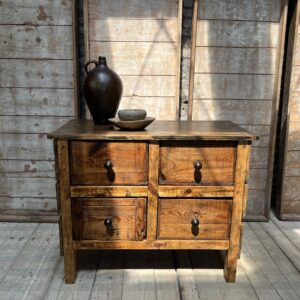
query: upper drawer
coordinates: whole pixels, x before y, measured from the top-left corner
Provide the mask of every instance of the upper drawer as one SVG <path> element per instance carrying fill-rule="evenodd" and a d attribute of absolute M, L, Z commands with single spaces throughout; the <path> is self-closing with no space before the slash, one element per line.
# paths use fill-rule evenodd
<path fill-rule="evenodd" d="M 161 144 L 160 153 L 160 170 L 159 183 L 162 184 L 200 185 L 233 185 L 234 181 L 236 158 L 236 143 L 232 142 L 179 142 L 166 142 Z"/>
<path fill-rule="evenodd" d="M 70 151 L 70 169 L 71 185 L 142 185 L 147 183 L 148 175 L 148 155 L 147 144 L 142 142 L 112 142 L 90 141 L 71 141 L 69 145 Z"/>

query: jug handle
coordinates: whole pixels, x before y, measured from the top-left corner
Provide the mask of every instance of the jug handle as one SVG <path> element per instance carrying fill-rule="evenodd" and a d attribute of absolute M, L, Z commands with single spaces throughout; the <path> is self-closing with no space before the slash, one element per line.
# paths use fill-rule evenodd
<path fill-rule="evenodd" d="M 88 67 L 91 63 L 95 64 L 96 67 L 98 64 L 98 62 L 94 60 L 91 60 L 89 61 L 85 64 L 85 72 L 88 73 L 89 73 L 88 68 Z"/>

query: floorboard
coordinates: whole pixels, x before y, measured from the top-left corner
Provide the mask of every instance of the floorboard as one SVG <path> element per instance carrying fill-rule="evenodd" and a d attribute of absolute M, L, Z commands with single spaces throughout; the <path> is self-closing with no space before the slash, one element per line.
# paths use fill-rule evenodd
<path fill-rule="evenodd" d="M 36 224 L 0 223 L 0 299 L 53 300 L 57 299 L 128 300 L 191 300 L 204 299 L 253 300 L 300 299 L 300 222 L 286 222 L 278 221 L 273 213 L 269 223 L 246 223 L 245 227 L 241 257 L 238 263 L 237 281 L 233 284 L 225 283 L 223 275 L 224 252 L 216 251 L 117 251 L 83 251 L 78 253 L 78 271 L 76 284 L 67 286 L 64 282 L 64 271 L 63 260 L 59 252 L 58 224 Z"/>

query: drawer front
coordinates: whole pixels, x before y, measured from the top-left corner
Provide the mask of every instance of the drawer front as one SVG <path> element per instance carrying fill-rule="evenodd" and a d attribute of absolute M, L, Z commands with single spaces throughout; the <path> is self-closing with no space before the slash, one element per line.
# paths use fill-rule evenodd
<path fill-rule="evenodd" d="M 103 198 L 76 198 L 72 200 L 73 236 L 75 240 L 142 240 L 145 234 L 146 218 L 145 216 L 146 198 L 136 198 L 132 199 L 126 198 L 111 199 Z"/>
<path fill-rule="evenodd" d="M 148 148 L 146 143 L 140 142 L 112 142 L 76 141 L 72 141 L 70 144 L 70 167 L 71 185 L 144 185 L 147 183 L 148 173 Z"/>
<path fill-rule="evenodd" d="M 159 222 L 158 231 L 158 238 L 163 239 L 229 239 L 230 221 L 232 200 L 214 199 L 159 199 L 159 205 L 158 218 Z"/>
<path fill-rule="evenodd" d="M 189 185 L 216 185 L 220 186 L 229 185 L 234 185 L 234 181 L 236 158 L 236 143 L 230 142 L 203 142 L 199 143 L 183 142 L 170 142 L 168 143 L 162 143 L 160 150 L 160 170 L 159 183 L 170 185 L 174 184 Z"/>

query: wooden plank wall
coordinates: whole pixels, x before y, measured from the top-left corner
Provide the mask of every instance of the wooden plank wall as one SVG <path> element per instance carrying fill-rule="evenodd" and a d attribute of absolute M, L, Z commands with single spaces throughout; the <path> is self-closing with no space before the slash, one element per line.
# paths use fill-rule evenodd
<path fill-rule="evenodd" d="M 279 190 L 277 194 L 277 214 L 281 219 L 288 220 L 300 220 L 300 79 L 300 31 L 299 27 L 300 9 L 299 1 L 294 9 L 290 27 L 285 78 L 284 86 L 283 107 L 280 138 L 279 160 L 278 181 Z"/>
<path fill-rule="evenodd" d="M 98 55 L 107 57 L 108 66 L 118 73 L 122 79 L 124 87 L 123 96 L 119 108 L 142 108 L 147 110 L 149 116 L 153 116 L 158 119 L 171 120 L 178 118 L 181 45 L 182 0 L 170 0 L 166 1 L 156 0 L 130 0 L 126 1 L 114 0 L 85 0 L 85 25 L 86 61 L 92 59 L 98 59 Z"/>
<path fill-rule="evenodd" d="M 193 120 L 220 120 L 229 119 L 250 131 L 260 136 L 260 140 L 254 143 L 252 150 L 250 177 L 250 187 L 247 214 L 247 219 L 258 219 L 263 220 L 268 218 L 270 193 L 269 187 L 272 170 L 272 163 L 274 143 L 273 136 L 278 96 L 277 81 L 280 71 L 280 60 L 282 47 L 281 38 L 281 26 L 284 26 L 286 8 L 281 0 L 199 0 L 197 28 L 195 43 L 196 50 L 195 59 L 194 86 L 190 100 L 193 105 L 190 116 Z"/>
<path fill-rule="evenodd" d="M 75 97 L 76 93 L 75 61 L 74 26 L 75 14 L 74 3 L 77 1 L 63 0 L 1 0 L 0 5 L 0 38 L 1 42 L 0 53 L 0 186 L 0 220 L 56 220 L 56 205 L 54 159 L 52 141 L 46 138 L 47 133 L 57 128 L 76 115 Z"/>

